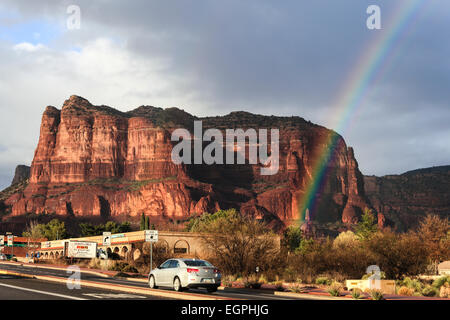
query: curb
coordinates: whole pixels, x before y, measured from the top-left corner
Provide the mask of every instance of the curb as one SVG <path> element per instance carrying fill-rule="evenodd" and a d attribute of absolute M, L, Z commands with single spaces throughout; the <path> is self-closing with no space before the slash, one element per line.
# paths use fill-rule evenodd
<path fill-rule="evenodd" d="M 275 291 L 273 295 L 290 297 L 303 298 L 309 298 L 309 299 L 313 298 L 316 300 L 350 300 L 349 298 L 341 297 L 335 297 L 318 294 L 300 293 L 289 292 Z"/>
<path fill-rule="evenodd" d="M 0 270 L 0 274 L 8 275 L 12 275 L 21 277 L 34 278 L 34 276 L 32 275 L 25 274 L 14 272 L 7 270 Z"/>
<path fill-rule="evenodd" d="M 197 294 L 193 293 L 173 292 L 155 289 L 134 287 L 122 285 L 101 283 L 93 281 L 84 280 L 80 280 L 81 286 L 97 288 L 118 291 L 130 293 L 138 293 L 152 296 L 156 296 L 175 299 L 184 300 L 240 300 L 238 299 L 208 295 Z M 4 270 L 0 270 L 0 274 L 17 275 L 15 276 L 27 277 L 45 281 L 48 281 L 62 283 L 67 283 L 67 279 L 51 276 L 31 275 Z"/>
<path fill-rule="evenodd" d="M 42 268 L 52 270 L 65 270 L 68 268 L 66 267 L 61 267 L 45 265 L 33 264 L 29 263 L 17 262 L 0 262 L 0 264 L 19 265 L 26 267 L 33 268 Z M 80 268 L 80 272 L 84 273 L 88 273 L 100 276 L 106 278 L 112 277 L 111 276 L 105 273 L 96 271 L 87 270 L 84 268 Z"/>
<path fill-rule="evenodd" d="M 272 294 L 276 296 L 281 296 L 297 298 L 304 298 L 320 300 L 352 300 L 348 297 L 344 296 L 339 297 L 335 297 L 319 293 L 296 293 L 292 292 L 280 291 L 264 289 L 259 289 L 237 288 L 219 286 L 218 290 L 234 292 L 251 293 L 259 292 L 263 293 Z"/>
<path fill-rule="evenodd" d="M 146 283 L 149 281 L 146 279 L 132 278 L 126 277 L 128 278 L 123 278 L 126 279 L 128 281 L 132 281 Z"/>

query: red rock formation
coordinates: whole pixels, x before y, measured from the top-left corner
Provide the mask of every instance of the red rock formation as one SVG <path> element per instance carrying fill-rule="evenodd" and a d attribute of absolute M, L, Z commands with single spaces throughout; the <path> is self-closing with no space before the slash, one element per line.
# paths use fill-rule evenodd
<path fill-rule="evenodd" d="M 123 215 L 138 216 L 143 212 L 148 215 L 183 219 L 193 214 L 233 207 L 257 218 L 289 223 L 300 218 L 298 206 L 312 177 L 315 158 L 323 147 L 320 143 L 330 134 L 329 130 L 296 117 L 271 117 L 255 115 L 244 112 L 235 112 L 223 117 L 202 118 L 204 130 L 208 128 L 257 128 L 278 128 L 280 132 L 280 167 L 277 175 L 265 176 L 260 174 L 261 165 L 176 165 L 170 160 L 173 144 L 170 140 L 172 130 L 179 127 L 186 127 L 191 129 L 194 117 L 176 108 L 166 109 L 143 107 L 124 113 L 105 106 L 94 106 L 81 97 L 73 96 L 64 103 L 61 111 L 53 107 L 47 107 L 42 118 L 39 141 L 31 168 L 30 181 L 26 189 L 9 197 L 4 203 L 12 208 L 13 215 L 19 215 L 27 212 L 82 216 L 116 216 Z M 311 213 L 311 220 L 355 222 L 363 208 L 367 206 L 364 193 L 363 179 L 351 148 L 347 148 L 343 139 L 339 137 L 336 149 L 327 171 L 327 177 L 321 193 L 317 198 L 317 210 Z"/>
<path fill-rule="evenodd" d="M 423 216 L 429 213 L 438 215 L 445 218 L 449 216 L 450 212 L 450 166 L 441 166 L 437 167 L 419 169 L 411 171 L 398 175 L 389 175 L 381 177 L 369 176 L 364 177 L 365 188 L 368 197 L 375 210 L 383 213 L 384 221 L 384 225 L 393 227 L 400 231 L 405 231 L 409 229 L 417 227 Z"/>

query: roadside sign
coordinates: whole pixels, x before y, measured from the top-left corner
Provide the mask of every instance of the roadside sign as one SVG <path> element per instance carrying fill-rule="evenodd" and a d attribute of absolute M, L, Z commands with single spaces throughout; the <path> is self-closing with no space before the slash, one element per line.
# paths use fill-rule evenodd
<path fill-rule="evenodd" d="M 68 243 L 68 252 L 67 256 L 71 258 L 95 258 L 97 253 L 97 242 L 79 241 L 71 241 L 69 242 Z"/>
<path fill-rule="evenodd" d="M 103 232 L 103 241 L 102 239 L 103 245 L 111 245 L 111 232 Z"/>
<path fill-rule="evenodd" d="M 7 245 L 9 246 L 13 246 L 14 238 L 14 236 L 12 235 L 8 235 L 7 238 Z"/>
<path fill-rule="evenodd" d="M 145 242 L 158 242 L 158 230 L 145 230 Z"/>

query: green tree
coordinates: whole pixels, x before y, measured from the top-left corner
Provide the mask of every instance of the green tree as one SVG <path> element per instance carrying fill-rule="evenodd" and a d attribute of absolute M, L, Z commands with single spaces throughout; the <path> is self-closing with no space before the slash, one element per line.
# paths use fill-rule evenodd
<path fill-rule="evenodd" d="M 121 233 L 130 232 L 132 231 L 130 222 L 126 221 L 128 222 L 123 222 L 123 223 L 119 225 L 118 224 L 117 233 Z"/>
<path fill-rule="evenodd" d="M 378 229 L 377 222 L 373 213 L 372 210 L 366 208 L 362 217 L 362 221 L 358 223 L 355 229 L 356 234 L 360 240 L 365 240 L 369 239 L 372 235 L 376 233 Z"/>
<path fill-rule="evenodd" d="M 294 252 L 300 245 L 302 240 L 302 232 L 300 228 L 300 227 L 291 226 L 285 230 L 283 240 L 284 245 L 290 252 Z"/>
<path fill-rule="evenodd" d="M 102 235 L 103 232 L 120 233 L 128 232 L 132 231 L 130 222 L 125 222 L 121 224 L 118 224 L 114 221 L 109 221 L 105 224 L 93 225 L 89 223 L 80 223 L 81 236 L 85 237 L 90 236 L 95 236 Z"/>
<path fill-rule="evenodd" d="M 44 237 L 42 233 L 42 227 L 35 221 L 30 221 L 28 225 L 27 224 L 27 228 L 22 234 L 23 237 L 27 237 L 33 239 L 33 240 L 42 238 Z"/>
<path fill-rule="evenodd" d="M 145 219 L 145 229 L 148 230 L 150 229 L 150 220 L 148 216 L 146 216 Z"/>
<path fill-rule="evenodd" d="M 141 231 L 146 229 L 145 226 L 145 218 L 146 218 L 144 213 L 141 214 L 140 223 L 140 229 Z"/>
<path fill-rule="evenodd" d="M 81 236 L 84 237 L 101 235 L 105 229 L 104 225 L 95 225 L 88 223 L 80 223 L 79 226 L 80 226 Z"/>
<path fill-rule="evenodd" d="M 49 223 L 45 224 L 39 224 L 38 227 L 39 228 L 42 235 L 50 241 L 59 239 L 63 239 L 67 238 L 67 234 L 64 222 L 57 219 L 52 219 Z"/>

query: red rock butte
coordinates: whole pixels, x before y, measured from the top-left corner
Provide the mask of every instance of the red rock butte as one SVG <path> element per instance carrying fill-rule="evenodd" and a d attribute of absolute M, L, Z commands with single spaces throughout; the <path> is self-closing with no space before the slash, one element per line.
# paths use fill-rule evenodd
<path fill-rule="evenodd" d="M 77 96 L 72 96 L 63 103 L 61 111 L 49 105 L 43 113 L 38 144 L 31 167 L 29 182 L 25 188 L 11 195 L 3 203 L 11 209 L 11 215 L 54 213 L 60 215 L 113 217 L 122 215 L 137 216 L 143 214 L 162 218 L 185 219 L 192 215 L 215 211 L 219 209 L 236 208 L 244 214 L 279 225 L 287 225 L 299 219 L 298 203 L 311 179 L 314 157 L 323 147 L 320 143 L 332 131 L 298 117 L 281 117 L 257 115 L 245 112 L 233 112 L 224 116 L 198 118 L 178 108 L 160 108 L 143 106 L 128 112 L 122 112 L 106 106 L 95 106 L 85 99 Z M 278 174 L 270 176 L 260 175 L 261 164 L 209 165 L 175 165 L 171 160 L 172 147 L 176 142 L 171 141 L 171 132 L 178 127 L 192 130 L 194 120 L 202 120 L 204 129 L 215 128 L 222 130 L 237 128 L 247 129 L 278 128 L 280 133 L 280 157 Z M 348 223 L 356 222 L 363 209 L 369 206 L 364 193 L 364 182 L 352 150 L 340 136 L 327 172 L 327 178 L 322 191 L 317 197 L 317 207 L 312 214 L 312 220 L 327 222 L 342 221 Z"/>

